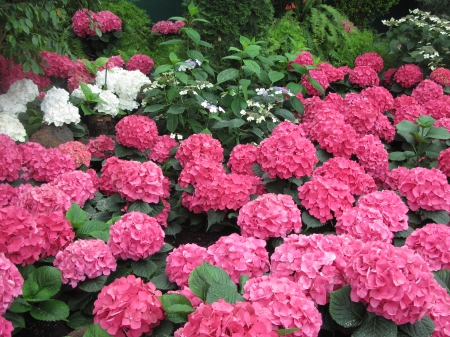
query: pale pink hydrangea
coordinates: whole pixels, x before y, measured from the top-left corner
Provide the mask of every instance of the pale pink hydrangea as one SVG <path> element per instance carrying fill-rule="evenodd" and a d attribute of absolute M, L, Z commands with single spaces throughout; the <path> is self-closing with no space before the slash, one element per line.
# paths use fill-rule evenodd
<path fill-rule="evenodd" d="M 116 132 L 116 140 L 118 143 L 128 147 L 133 147 L 143 152 L 144 151 L 151 148 L 154 144 L 158 136 L 158 130 L 155 121 L 146 116 L 129 115 L 125 117 L 118 122 L 115 128 Z"/>
<path fill-rule="evenodd" d="M 199 337 L 236 336 L 255 337 L 259 336 L 270 337 L 278 337 L 277 331 L 272 330 L 272 325 L 270 319 L 257 310 L 250 302 L 236 302 L 236 304 L 227 303 L 222 298 L 217 301 L 210 304 L 201 304 L 193 313 L 188 316 L 188 322 L 174 332 L 174 337 Z"/>
<path fill-rule="evenodd" d="M 380 55 L 375 52 L 367 52 L 356 57 L 354 64 L 355 67 L 363 66 L 367 66 L 372 68 L 373 69 L 377 72 L 381 72 L 382 71 L 384 67 L 384 63 L 383 59 Z"/>
<path fill-rule="evenodd" d="M 74 288 L 77 286 L 78 282 L 82 282 L 87 278 L 92 279 L 102 275 L 108 275 L 117 268 L 117 263 L 109 247 L 104 241 L 98 239 L 82 240 L 80 239 L 69 244 L 62 250 L 57 253 L 52 264 L 62 272 L 62 282 L 65 284 L 69 284 Z"/>
<path fill-rule="evenodd" d="M 144 283 L 141 278 L 129 274 L 128 276 L 115 279 L 111 284 L 103 287 L 94 304 L 93 315 L 94 313 L 94 323 L 99 323 L 101 327 L 114 337 L 139 337 L 143 335 L 151 335 L 152 330 L 159 325 L 165 316 L 161 302 L 159 298 L 162 294 L 152 282 Z"/>
<path fill-rule="evenodd" d="M 227 165 L 233 173 L 242 174 L 252 175 L 254 174 L 252 166 L 257 163 L 257 156 L 259 150 L 257 146 L 250 144 L 238 144 L 232 149 Z"/>
<path fill-rule="evenodd" d="M 237 223 L 241 230 L 241 235 L 245 237 L 254 237 L 260 239 L 266 240 L 272 237 L 284 237 L 292 232 L 299 233 L 302 225 L 301 220 L 301 213 L 291 196 L 282 194 L 276 194 L 268 193 L 260 196 L 254 200 L 249 202 L 243 206 L 239 212 Z"/>
<path fill-rule="evenodd" d="M 390 85 L 394 84 L 393 79 L 393 77 L 395 73 L 397 70 L 397 68 L 390 68 L 383 73 L 383 78 L 384 78 L 382 82 L 383 85 Z"/>
<path fill-rule="evenodd" d="M 321 70 L 317 69 L 313 69 L 309 71 L 309 76 L 313 79 L 317 81 L 324 91 L 329 87 L 329 83 L 328 78 L 325 72 Z M 303 75 L 301 79 L 301 83 L 307 90 L 307 94 L 313 96 L 320 96 L 323 94 L 318 90 L 310 83 L 309 78 L 307 75 Z"/>
<path fill-rule="evenodd" d="M 429 223 L 423 227 L 415 230 L 412 234 L 407 237 L 405 244 L 407 246 L 413 250 L 423 258 L 428 264 L 430 270 L 435 271 L 443 269 L 450 269 L 450 227 L 445 224 L 441 224 Z"/>
<path fill-rule="evenodd" d="M 89 173 L 84 172 L 76 170 L 71 172 L 64 173 L 60 175 L 54 180 L 49 184 L 56 187 L 67 194 L 70 198 L 70 201 L 76 203 L 83 208 L 86 201 L 94 198 L 97 188 L 95 187 L 95 183 Z"/>
<path fill-rule="evenodd" d="M 198 133 L 190 136 L 186 139 L 182 141 L 176 153 L 175 157 L 180 163 L 182 167 L 186 166 L 188 162 L 197 160 L 201 158 L 207 158 L 213 161 L 220 163 L 223 161 L 223 149 L 220 142 L 212 137 L 210 134 Z"/>
<path fill-rule="evenodd" d="M 317 67 L 318 69 L 323 71 L 327 77 L 328 82 L 330 83 L 343 80 L 345 75 L 343 70 L 335 67 L 330 64 L 326 62 L 322 62 L 324 63 L 320 63 Z"/>
<path fill-rule="evenodd" d="M 70 141 L 60 145 L 58 148 L 64 153 L 69 154 L 75 161 L 77 169 L 79 166 L 84 165 L 89 168 L 91 158 L 91 154 L 87 148 L 84 144 L 78 141 Z"/>
<path fill-rule="evenodd" d="M 191 272 L 205 261 L 207 256 L 207 249 L 196 244 L 184 244 L 172 250 L 167 257 L 166 273 L 170 282 L 175 282 L 179 287 L 188 286 L 188 279 Z"/>
<path fill-rule="evenodd" d="M 263 171 L 268 173 L 270 178 L 278 177 L 283 179 L 287 179 L 293 177 L 299 178 L 311 174 L 315 165 L 318 161 L 316 154 L 316 150 L 313 144 L 306 138 L 300 137 L 293 132 L 291 133 L 278 133 L 267 138 L 262 141 L 259 146 L 259 150 L 257 160 Z"/>
<path fill-rule="evenodd" d="M 200 306 L 203 302 L 202 300 L 193 293 L 192 292 L 189 287 L 185 286 L 181 286 L 183 287 L 179 290 L 170 290 L 166 293 L 171 294 L 177 294 L 185 296 L 190 302 L 194 310 Z"/>
<path fill-rule="evenodd" d="M 394 81 L 404 88 L 409 88 L 413 86 L 423 80 L 423 75 L 422 71 L 418 65 L 412 64 L 405 64 L 397 69 L 394 76 Z"/>
<path fill-rule="evenodd" d="M 16 266 L 7 258 L 3 252 L 0 252 L 0 315 L 4 315 L 9 308 L 16 297 L 22 294 L 22 288 L 24 281 Z M 4 336 L 2 333 L 2 329 L 0 327 L 0 335 Z"/>
<path fill-rule="evenodd" d="M 438 159 L 438 169 L 442 171 L 447 177 L 450 177 L 450 148 L 440 152 Z"/>
<path fill-rule="evenodd" d="M 415 98 L 419 104 L 425 104 L 431 100 L 438 99 L 444 95 L 442 86 L 428 79 L 425 79 L 418 84 L 416 88 L 413 89 L 411 96 Z"/>
<path fill-rule="evenodd" d="M 18 190 L 16 189 L 12 186 L 8 184 L 0 184 L 0 208 L 12 205 L 15 205 L 17 202 L 18 194 Z"/>
<path fill-rule="evenodd" d="M 232 281 L 238 284 L 240 276 L 246 274 L 251 278 L 260 276 L 269 271 L 269 259 L 267 250 L 265 249 L 266 241 L 251 237 L 244 237 L 234 233 L 228 236 L 221 236 L 216 243 L 208 247 L 206 260 L 204 261 L 223 269 L 229 274 Z"/>
<path fill-rule="evenodd" d="M 372 68 L 368 66 L 360 66 L 356 67 L 351 71 L 349 76 L 349 80 L 351 83 L 359 85 L 360 87 L 377 86 L 380 84 L 380 80 L 376 71 Z"/>
<path fill-rule="evenodd" d="M 149 56 L 141 54 L 134 54 L 129 60 L 126 64 L 126 69 L 130 71 L 136 70 L 140 70 L 143 74 L 148 75 L 152 69 L 154 65 L 154 62 Z"/>
<path fill-rule="evenodd" d="M 22 156 L 17 146 L 14 142 L 12 144 L 8 142 L 2 142 L 0 146 L 0 181 L 7 181 L 11 182 L 19 178 L 19 172 L 22 167 Z"/>
<path fill-rule="evenodd" d="M 426 112 L 425 115 L 427 115 L 431 116 L 436 119 L 438 119 L 450 117 L 450 96 L 448 95 L 443 95 L 438 98 L 434 99 L 432 99 L 423 104 L 423 106 Z"/>
<path fill-rule="evenodd" d="M 358 159 L 359 164 L 364 168 L 367 174 L 371 176 L 378 185 L 383 185 L 387 175 L 389 171 L 389 166 L 388 153 L 380 139 L 378 137 L 371 135 L 367 135 L 359 139 L 355 148 L 355 153 Z"/>
<path fill-rule="evenodd" d="M 148 155 L 149 159 L 160 163 L 165 162 L 168 158 L 174 155 L 170 155 L 170 151 L 175 147 L 179 145 L 177 141 L 168 135 L 161 135 L 163 136 L 158 136 Z"/>
<path fill-rule="evenodd" d="M 435 68 L 430 74 L 430 79 L 439 84 L 445 86 L 450 86 L 450 69 L 444 68 Z"/>
<path fill-rule="evenodd" d="M 0 332 L 1 336 L 7 337 L 11 337 L 12 336 L 12 332 L 14 329 L 14 328 L 11 322 L 6 319 L 2 316 L 0 316 Z"/>
<path fill-rule="evenodd" d="M 364 248 L 356 254 L 345 270 L 346 279 L 351 287 L 351 300 L 355 302 L 361 302 L 367 305 L 367 310 L 392 321 L 399 325 L 408 323 L 412 324 L 428 315 L 432 312 L 440 286 L 436 281 L 425 261 L 412 250 L 406 247 L 395 247 L 389 243 L 377 241 L 379 242 L 367 242 Z"/>
<path fill-rule="evenodd" d="M 114 147 L 114 140 L 111 138 L 104 135 L 100 135 L 100 136 L 94 139 L 89 140 L 89 142 L 87 146 L 87 148 L 90 152 L 92 157 L 96 157 L 102 159 L 106 159 L 112 156 L 113 155 Z"/>
<path fill-rule="evenodd" d="M 5 255 L 12 263 L 21 265 L 32 264 L 38 260 L 44 242 L 33 217 L 26 209 L 18 206 L 9 206 L 0 209 L 0 252 L 5 254 Z"/>
<path fill-rule="evenodd" d="M 286 335 L 290 337 L 296 336 L 303 337 L 317 337 L 321 328 L 322 322 L 322 316 L 316 307 L 314 302 L 306 296 L 297 284 L 287 278 L 280 278 L 269 276 L 261 276 L 263 277 L 252 278 L 247 281 L 244 287 L 244 292 L 243 297 L 259 310 L 266 311 L 266 315 L 275 326 L 282 328 L 299 328 L 299 330 L 293 333 Z"/>
<path fill-rule="evenodd" d="M 296 57 L 291 63 L 295 63 L 302 66 L 311 65 L 313 65 L 313 59 L 311 53 L 307 51 L 303 50 L 299 52 L 299 53 Z M 293 66 L 289 65 L 289 68 L 292 69 L 292 67 Z"/>
<path fill-rule="evenodd" d="M 116 221 L 109 229 L 110 236 L 108 240 L 108 245 L 114 257 L 124 260 L 131 259 L 135 261 L 146 258 L 161 250 L 164 243 L 165 234 L 161 227 L 155 218 L 151 217 L 146 214 L 138 212 L 131 212 L 122 216 L 120 220 Z"/>
<path fill-rule="evenodd" d="M 373 86 L 375 87 L 370 87 L 362 90 L 360 94 L 361 97 L 369 99 L 374 106 L 376 107 L 378 112 L 382 113 L 386 111 L 391 110 L 394 104 L 394 99 L 392 95 L 386 88 L 379 86 Z"/>
<path fill-rule="evenodd" d="M 351 208 L 355 200 L 352 194 L 349 186 L 341 181 L 334 178 L 325 178 L 318 176 L 308 182 L 298 188 L 301 203 L 309 212 L 313 216 L 323 223 L 341 215 L 346 208 Z"/>
<path fill-rule="evenodd" d="M 42 184 L 44 185 L 31 187 L 19 192 L 18 197 L 17 205 L 22 207 L 34 214 L 41 213 L 59 211 L 67 211 L 71 206 L 71 197 L 62 190 L 55 186 L 48 184 Z"/>

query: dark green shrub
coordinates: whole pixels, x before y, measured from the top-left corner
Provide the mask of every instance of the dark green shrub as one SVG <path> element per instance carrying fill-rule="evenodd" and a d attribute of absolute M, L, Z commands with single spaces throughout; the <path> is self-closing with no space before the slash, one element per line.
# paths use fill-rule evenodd
<path fill-rule="evenodd" d="M 421 10 L 429 12 L 432 14 L 439 16 L 446 15 L 446 16 L 450 16 L 450 1 L 448 0 L 417 0 L 418 6 Z"/>

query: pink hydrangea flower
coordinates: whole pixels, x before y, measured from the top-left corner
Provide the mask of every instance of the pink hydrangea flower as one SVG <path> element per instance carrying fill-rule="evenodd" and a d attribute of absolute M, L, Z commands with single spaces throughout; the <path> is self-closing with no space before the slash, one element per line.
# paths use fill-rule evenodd
<path fill-rule="evenodd" d="M 355 153 L 358 159 L 359 164 L 364 168 L 367 174 L 371 176 L 378 185 L 382 185 L 389 171 L 388 153 L 380 139 L 378 137 L 371 135 L 366 135 L 359 140 L 355 149 Z"/>
<path fill-rule="evenodd" d="M 87 147 L 88 151 L 90 152 L 92 157 L 96 157 L 102 159 L 106 159 L 112 156 L 114 151 L 114 140 L 111 138 L 104 135 L 100 135 L 100 136 L 94 139 L 90 139 L 88 144 Z"/>
<path fill-rule="evenodd" d="M 207 249 L 196 244 L 184 244 L 174 249 L 169 253 L 167 258 L 166 273 L 170 282 L 175 282 L 179 287 L 188 286 L 188 279 L 190 274 L 194 269 L 202 264 L 206 260 L 207 254 Z"/>
<path fill-rule="evenodd" d="M 325 72 L 321 70 L 317 69 L 313 69 L 309 71 L 309 73 L 310 77 L 318 82 L 324 91 L 329 87 L 329 83 L 328 78 Z M 307 75 L 303 75 L 301 79 L 301 83 L 307 90 L 307 94 L 313 96 L 321 96 L 322 94 L 320 91 L 313 87 L 313 85 L 309 82 L 309 78 Z"/>
<path fill-rule="evenodd" d="M 362 90 L 360 94 L 361 97 L 366 98 L 376 107 L 379 113 L 383 113 L 386 111 L 391 110 L 394 104 L 394 99 L 392 95 L 386 88 L 379 86 L 373 86 L 375 87 L 370 87 Z"/>
<path fill-rule="evenodd" d="M 7 258 L 3 252 L 0 252 L 0 315 L 5 314 L 7 309 L 9 308 L 16 297 L 22 294 L 22 288 L 24 281 L 16 266 Z M 0 327 L 0 333 L 3 331 Z"/>
<path fill-rule="evenodd" d="M 188 316 L 188 321 L 185 325 L 174 332 L 174 337 L 206 337 L 229 336 L 236 336 L 255 337 L 259 336 L 270 337 L 277 337 L 278 333 L 272 329 L 271 320 L 261 313 L 249 302 L 238 302 L 235 304 L 230 304 L 221 299 L 211 304 L 201 304 L 193 313 Z"/>
<path fill-rule="evenodd" d="M 287 179 L 293 177 L 299 178 L 311 174 L 315 164 L 318 162 L 314 145 L 306 138 L 300 137 L 294 133 L 278 133 L 263 140 L 260 144 L 257 160 L 263 171 L 268 173 L 270 178 L 278 177 L 283 179 Z"/>
<path fill-rule="evenodd" d="M 260 276 L 269 271 L 269 262 L 268 253 L 265 247 L 267 243 L 263 240 L 251 237 L 244 237 L 234 233 L 228 236 L 221 236 L 216 243 L 208 247 L 206 260 L 204 261 L 223 269 L 229 274 L 232 281 L 238 283 L 241 275 L 246 274 L 251 278 Z"/>
<path fill-rule="evenodd" d="M 432 312 L 440 286 L 435 280 L 426 263 L 422 258 L 407 247 L 395 247 L 389 243 L 377 241 L 378 242 L 367 242 L 365 246 L 346 267 L 345 272 L 348 282 L 351 287 L 351 300 L 355 302 L 360 301 L 366 305 L 368 311 L 384 317 L 393 321 L 398 325 L 409 323 L 413 324 Z"/>
<path fill-rule="evenodd" d="M 82 60 L 78 60 L 75 64 L 73 68 L 71 69 L 70 76 L 68 79 L 67 84 L 67 88 L 70 93 L 74 90 L 79 87 L 79 82 L 87 83 L 92 82 L 95 80 L 95 74 L 93 74 L 87 70 L 86 66 L 80 61 Z"/>
<path fill-rule="evenodd" d="M 104 241 L 98 239 L 82 240 L 80 239 L 69 244 L 62 250 L 57 253 L 52 264 L 62 272 L 62 282 L 65 284 L 69 284 L 74 288 L 77 286 L 78 282 L 84 281 L 86 277 L 90 279 L 103 275 L 109 275 L 112 271 L 116 271 L 117 263 L 109 247 Z"/>
<path fill-rule="evenodd" d="M 12 336 L 12 332 L 14 329 L 14 328 L 11 322 L 7 320 L 2 316 L 0 316 L 0 333 L 5 337 L 10 337 Z"/>
<path fill-rule="evenodd" d="M 397 69 L 394 76 L 394 81 L 404 88 L 409 88 L 413 86 L 423 80 L 423 74 L 421 70 L 417 65 L 413 64 L 405 64 Z"/>
<path fill-rule="evenodd" d="M 148 155 L 148 158 L 152 160 L 160 163 L 164 162 L 171 157 L 170 152 L 173 148 L 179 145 L 177 141 L 168 135 L 163 135 L 157 137 L 155 142 Z"/>
<path fill-rule="evenodd" d="M 98 71 L 101 71 L 107 69 L 109 70 L 117 67 L 118 68 L 122 68 L 125 62 L 124 61 L 120 55 L 114 55 L 116 56 L 111 56 L 108 60 L 106 64 L 99 68 L 98 67 Z"/>
<path fill-rule="evenodd" d="M 278 134 L 279 133 L 287 133 L 291 134 L 293 132 L 297 133 L 298 135 L 302 137 L 306 137 L 306 134 L 301 124 L 295 124 L 289 121 L 284 121 L 280 123 L 272 130 L 272 136 L 274 136 Z"/>
<path fill-rule="evenodd" d="M 407 120 L 413 122 L 421 115 L 428 115 L 428 114 L 424 107 L 418 104 L 415 98 L 410 96 L 402 95 L 394 99 L 394 104 L 393 108 L 391 112 L 394 116 L 394 124 L 397 124 L 404 120 Z"/>
<path fill-rule="evenodd" d="M 90 199 L 94 198 L 97 189 L 93 180 L 90 174 L 80 171 L 74 171 L 66 173 L 60 175 L 54 180 L 49 184 L 56 187 L 67 194 L 70 198 L 70 201 L 77 203 L 80 207 L 84 207 L 85 202 Z"/>
<path fill-rule="evenodd" d="M 435 328 L 432 337 L 446 337 L 450 335 L 450 296 L 444 288 L 441 288 L 438 295 L 436 296 L 437 298 L 431 313 L 429 317 L 431 318 L 435 325 Z"/>
<path fill-rule="evenodd" d="M 261 276 L 263 277 L 252 278 L 247 281 L 244 287 L 244 292 L 243 297 L 259 310 L 263 311 L 268 310 L 267 317 L 271 320 L 272 324 L 281 328 L 299 328 L 299 330 L 286 336 L 313 337 L 317 337 L 321 328 L 322 322 L 322 316 L 316 307 L 314 302 L 306 296 L 296 283 L 286 278 L 280 278 L 269 276 Z"/>
<path fill-rule="evenodd" d="M 195 309 L 199 307 L 203 302 L 202 300 L 193 293 L 192 292 L 189 287 L 185 286 L 184 286 L 179 290 L 171 290 L 166 293 L 171 294 L 177 294 L 185 296 L 190 302 L 193 308 Z"/>
<path fill-rule="evenodd" d="M 413 89 L 411 96 L 415 98 L 419 104 L 425 104 L 431 100 L 438 99 L 444 95 L 442 86 L 428 79 L 425 79 L 418 84 L 416 88 Z"/>
<path fill-rule="evenodd" d="M 144 151 L 151 148 L 154 144 L 158 136 L 158 130 L 155 122 L 151 119 L 145 116 L 130 115 L 125 117 L 118 122 L 115 128 L 116 132 L 116 141 L 121 144 L 128 147 L 133 147 L 143 152 Z"/>
<path fill-rule="evenodd" d="M 450 86 L 450 70 L 446 68 L 435 68 L 430 74 L 430 79 L 437 83 L 442 85 L 445 86 Z"/>
<path fill-rule="evenodd" d="M 76 141 L 70 141 L 60 145 L 58 148 L 64 153 L 68 154 L 74 158 L 76 165 L 77 168 L 84 164 L 86 167 L 90 167 L 91 154 L 87 148 L 83 143 Z"/>
<path fill-rule="evenodd" d="M 42 184 L 44 185 L 31 187 L 19 192 L 18 197 L 17 205 L 22 207 L 34 214 L 41 213 L 59 211 L 67 211 L 71 206 L 71 197 L 59 188 L 49 184 Z"/>
<path fill-rule="evenodd" d="M 146 214 L 138 212 L 131 212 L 124 215 L 110 227 L 108 243 L 112 253 L 115 257 L 124 260 L 131 259 L 135 261 L 142 259 L 154 254 L 160 250 L 164 244 L 164 232 L 156 219 L 151 217 Z"/>
<path fill-rule="evenodd" d="M 372 68 L 373 69 L 377 72 L 381 72 L 383 70 L 384 66 L 384 62 L 382 57 L 378 54 L 374 52 L 367 52 L 356 57 L 354 64 L 355 67 L 363 66 L 367 66 Z"/>
<path fill-rule="evenodd" d="M 450 96 L 448 95 L 444 95 L 437 98 L 428 100 L 427 102 L 423 104 L 423 108 L 424 107 L 426 112 L 425 115 L 427 115 L 431 116 L 436 119 L 438 119 L 450 117 Z"/>
<path fill-rule="evenodd" d="M 178 178 L 178 184 L 182 187 L 187 187 L 191 184 L 194 188 L 199 184 L 203 184 L 213 180 L 217 176 L 221 177 L 227 174 L 222 164 L 216 161 L 205 158 L 200 158 L 194 161 L 189 161 L 183 168 Z"/>
<path fill-rule="evenodd" d="M 223 149 L 220 142 L 212 137 L 210 134 L 198 133 L 200 134 L 194 134 L 190 136 L 186 139 L 182 141 L 176 153 L 175 157 L 180 163 L 182 167 L 186 166 L 189 161 L 195 161 L 201 158 L 207 158 L 211 160 L 215 161 L 219 163 L 223 161 Z"/>
<path fill-rule="evenodd" d="M 41 51 L 40 56 L 45 60 L 41 64 L 46 76 L 56 77 L 65 79 L 68 78 L 72 67 L 74 66 L 75 62 L 71 60 L 68 56 L 64 56 L 60 54 L 48 51 Z"/>
<path fill-rule="evenodd" d="M 84 8 L 80 10 L 79 10 L 73 15 L 72 20 L 72 27 L 76 35 L 83 38 L 86 37 L 90 29 L 89 25 L 94 14 L 95 13 L 85 8 Z"/>
<path fill-rule="evenodd" d="M 161 34 L 165 35 L 172 34 L 179 34 L 180 32 L 180 28 L 184 27 L 185 26 L 185 22 L 181 20 L 178 20 L 174 22 L 170 21 L 160 21 L 155 24 L 152 28 L 152 32 L 156 34 Z"/>
<path fill-rule="evenodd" d="M 381 83 L 380 82 L 377 72 L 372 68 L 368 66 L 360 66 L 356 67 L 351 71 L 349 76 L 349 80 L 351 83 L 359 85 L 360 87 L 377 86 Z"/>
<path fill-rule="evenodd" d="M 147 55 L 139 54 L 134 54 L 129 60 L 126 64 L 126 69 L 130 71 L 137 70 L 139 70 L 146 75 L 148 75 L 152 69 L 154 65 L 154 61 L 149 57 Z"/>
<path fill-rule="evenodd" d="M 300 51 L 296 58 L 291 62 L 298 64 L 302 66 L 311 65 L 313 65 L 313 59 L 311 53 L 307 51 L 303 50 L 301 51 Z M 292 70 L 292 66 L 290 65 L 289 66 Z"/>
<path fill-rule="evenodd" d="M 0 209 L 0 252 L 4 253 L 7 258 L 13 263 L 22 265 L 31 264 L 38 260 L 44 242 L 33 217 L 26 209 L 18 206 L 9 206 Z"/>
<path fill-rule="evenodd" d="M 158 222 L 160 226 L 167 228 L 168 226 L 167 219 L 168 221 L 169 214 L 171 210 L 171 206 L 170 205 L 166 200 L 162 199 L 162 202 L 164 206 L 164 208 L 159 214 L 154 217 L 157 222 Z"/>
<path fill-rule="evenodd" d="M 446 129 L 450 132 L 450 118 L 441 118 L 436 121 L 436 123 L 432 126 L 439 127 L 444 127 Z"/>
<path fill-rule="evenodd" d="M 308 182 L 298 188 L 301 203 L 309 212 L 313 216 L 317 218 L 320 222 L 324 223 L 328 220 L 332 219 L 341 215 L 346 208 L 351 208 L 355 200 L 348 185 L 334 178 L 325 178 L 318 176 Z"/>
<path fill-rule="evenodd" d="M 257 163 L 258 147 L 250 144 L 237 144 L 232 150 L 227 165 L 233 173 L 242 174 L 252 175 L 254 174 L 252 166 Z"/>
<path fill-rule="evenodd" d="M 18 190 L 8 184 L 0 184 L 0 208 L 12 205 L 14 205 L 17 203 L 18 195 Z"/>
<path fill-rule="evenodd" d="M 332 65 L 326 62 L 325 62 L 318 64 L 317 68 L 321 70 L 326 74 L 328 82 L 330 83 L 338 81 L 343 80 L 345 75 L 343 70 L 338 68 L 333 67 Z"/>
<path fill-rule="evenodd" d="M 438 159 L 438 169 L 442 171 L 447 177 L 450 177 L 450 148 L 440 152 Z"/>
<path fill-rule="evenodd" d="M 96 13 L 94 16 L 94 19 L 97 20 L 100 25 L 99 29 L 103 32 L 101 33 L 106 33 L 114 31 L 118 31 L 122 30 L 122 22 L 120 18 L 113 13 L 107 10 Z"/>
<path fill-rule="evenodd" d="M 7 181 L 11 182 L 19 178 L 19 172 L 22 167 L 22 156 L 15 142 L 12 146 L 2 142 L 0 146 L 0 181 Z"/>
<path fill-rule="evenodd" d="M 162 294 L 155 286 L 152 282 L 144 283 L 141 278 L 129 274 L 128 276 L 115 279 L 112 283 L 102 288 L 94 304 L 93 314 L 94 314 L 94 323 L 97 323 L 111 335 L 115 337 L 139 337 L 145 334 L 151 335 L 152 330 L 159 325 L 164 318 L 164 313 L 161 302 L 159 298 Z"/>
<path fill-rule="evenodd" d="M 266 240 L 272 237 L 283 237 L 292 232 L 299 233 L 302 225 L 301 220 L 301 213 L 291 196 L 282 194 L 276 194 L 268 193 L 260 196 L 256 199 L 245 204 L 239 212 L 237 223 L 241 230 L 242 237 L 254 237 L 260 239 Z"/>
<path fill-rule="evenodd" d="M 384 72 L 383 75 L 383 79 L 384 77 L 382 84 L 385 85 L 390 85 L 394 84 L 393 79 L 393 77 L 395 73 L 397 70 L 397 68 L 390 68 Z"/>

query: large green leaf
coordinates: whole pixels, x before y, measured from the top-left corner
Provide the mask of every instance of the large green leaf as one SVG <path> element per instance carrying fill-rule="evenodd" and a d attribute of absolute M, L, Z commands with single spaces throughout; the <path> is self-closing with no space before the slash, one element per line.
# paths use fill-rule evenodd
<path fill-rule="evenodd" d="M 78 288 L 84 291 L 93 293 L 96 292 L 100 291 L 105 285 L 107 280 L 107 276 L 102 275 L 93 279 L 88 279 L 78 284 Z"/>
<path fill-rule="evenodd" d="M 207 227 L 207 231 L 209 230 L 212 225 L 222 222 L 224 220 L 225 216 L 226 215 L 224 211 L 219 210 L 215 211 L 211 209 L 211 210 L 208 211 L 207 216 L 207 220 L 208 224 Z"/>
<path fill-rule="evenodd" d="M 424 317 L 419 321 L 417 321 L 413 324 L 409 323 L 402 325 L 399 326 L 399 329 L 407 334 L 408 336 L 413 337 L 426 337 L 431 336 L 434 331 L 435 327 L 435 325 L 433 321 L 428 317 Z"/>
<path fill-rule="evenodd" d="M 329 310 L 332 317 L 338 324 L 346 328 L 355 327 L 360 325 L 366 312 L 366 308 L 362 303 L 358 302 L 353 302 L 350 297 L 351 287 L 347 285 L 342 288 L 330 294 L 330 303 Z"/>
<path fill-rule="evenodd" d="M 443 210 L 439 210 L 441 211 L 423 211 L 423 216 L 434 221 L 435 223 L 440 224 L 447 224 L 450 222 L 450 218 L 449 213 Z"/>
<path fill-rule="evenodd" d="M 431 127 L 427 133 L 426 136 L 427 138 L 442 139 L 447 140 L 445 139 L 450 139 L 450 132 L 446 129 L 442 127 Z"/>
<path fill-rule="evenodd" d="M 54 321 L 65 320 L 69 317 L 70 312 L 69 308 L 67 304 L 63 302 L 58 300 L 51 299 L 35 304 L 30 311 L 31 316 L 37 320 L 48 321 Z"/>
<path fill-rule="evenodd" d="M 437 282 L 445 289 L 450 296 L 450 270 L 439 270 L 441 271 L 433 272 L 433 273 Z"/>
<path fill-rule="evenodd" d="M 29 302 L 34 302 L 43 301 L 49 299 L 58 293 L 60 289 L 62 284 L 61 277 L 61 271 L 54 267 L 48 266 L 44 266 L 37 269 L 29 275 L 28 279 L 25 282 L 23 288 L 23 298 Z"/>
<path fill-rule="evenodd" d="M 158 267 L 154 262 L 147 258 L 148 259 L 141 259 L 137 261 L 132 261 L 131 263 L 131 267 L 132 269 L 134 274 L 140 277 L 149 278 L 157 271 Z"/>
<path fill-rule="evenodd" d="M 94 324 L 89 327 L 84 334 L 83 337 L 110 337 L 113 335 L 108 334 L 106 330 L 102 329 L 98 323 L 96 324 Z"/>
<path fill-rule="evenodd" d="M 402 121 L 396 125 L 397 130 L 399 131 L 403 131 L 408 133 L 412 132 L 417 133 L 419 132 L 419 126 L 409 121 L 405 120 Z"/>
<path fill-rule="evenodd" d="M 178 294 L 166 294 L 160 297 L 161 302 L 169 320 L 174 323 L 182 323 L 187 322 L 188 318 L 188 314 L 193 312 L 194 310 L 192 306 L 190 301 L 185 296 Z"/>
<path fill-rule="evenodd" d="M 72 203 L 71 207 L 66 213 L 66 219 L 70 221 L 72 225 L 73 228 L 79 228 L 82 226 L 86 219 L 86 214 L 77 203 Z"/>
<path fill-rule="evenodd" d="M 239 75 L 239 70 L 234 68 L 229 68 L 224 70 L 217 75 L 217 84 L 236 79 Z"/>
<path fill-rule="evenodd" d="M 260 67 L 255 61 L 246 59 L 244 61 L 245 67 L 253 72 L 259 77 L 260 75 L 261 70 Z"/>
<path fill-rule="evenodd" d="M 90 317 L 84 314 L 80 311 L 76 311 L 75 313 L 71 314 L 68 318 L 68 320 L 67 325 L 71 328 L 75 330 L 80 329 L 89 325 L 93 324 L 93 318 L 91 315 Z"/>
<path fill-rule="evenodd" d="M 316 218 L 312 216 L 311 216 L 309 212 L 305 210 L 303 210 L 302 213 L 302 222 L 306 224 L 308 228 L 316 228 L 320 227 L 324 225 L 325 224 L 321 222 Z"/>
<path fill-rule="evenodd" d="M 284 73 L 276 71 L 269 71 L 268 76 L 270 80 L 272 83 L 273 84 L 278 81 L 284 78 Z"/>
<path fill-rule="evenodd" d="M 356 331 L 352 335 L 352 337 L 381 337 L 379 336 L 388 337 L 397 337 L 397 325 L 392 321 L 380 316 L 368 312 L 364 318 L 362 323 Z"/>

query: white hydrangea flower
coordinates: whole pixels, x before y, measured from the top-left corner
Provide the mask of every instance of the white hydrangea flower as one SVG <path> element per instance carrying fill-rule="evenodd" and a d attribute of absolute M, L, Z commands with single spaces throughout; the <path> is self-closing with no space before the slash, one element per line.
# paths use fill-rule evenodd
<path fill-rule="evenodd" d="M 16 101 L 25 104 L 32 101 L 38 96 L 39 92 L 38 86 L 30 79 L 23 79 L 19 80 L 12 84 L 8 91 L 8 95 L 9 94 L 16 98 Z"/>
<path fill-rule="evenodd" d="M 71 93 L 71 96 L 82 100 L 86 100 L 86 98 L 80 86 Z M 92 93 L 96 94 L 100 94 L 102 91 L 103 90 L 96 85 L 88 84 L 86 85 L 91 89 Z"/>
<path fill-rule="evenodd" d="M 23 125 L 22 124 L 19 120 L 19 119 L 11 116 L 7 114 L 0 114 L 0 134 L 5 134 L 12 138 L 15 141 L 25 142 L 26 132 Z"/>
<path fill-rule="evenodd" d="M 99 98 L 106 102 L 106 104 L 102 103 L 98 103 L 95 108 L 98 112 L 101 112 L 111 116 L 114 117 L 119 113 L 119 99 L 112 91 L 106 90 L 101 92 L 100 91 Z"/>
<path fill-rule="evenodd" d="M 80 122 L 80 116 L 78 108 L 68 102 L 69 98 L 69 93 L 65 90 L 60 88 L 52 87 L 46 94 L 42 103 L 41 104 L 41 110 L 44 112 L 43 121 L 48 124 L 52 124 L 52 123 L 56 126 L 61 126 L 65 124 L 75 123 L 76 124 Z"/>
<path fill-rule="evenodd" d="M 27 109 L 26 104 L 21 103 L 16 101 L 15 98 L 10 95 L 10 94 L 7 93 L 3 95 L 0 95 L 0 112 L 3 114 L 7 114 L 13 117 L 17 117 L 18 114 L 22 112 L 26 112 Z"/>

